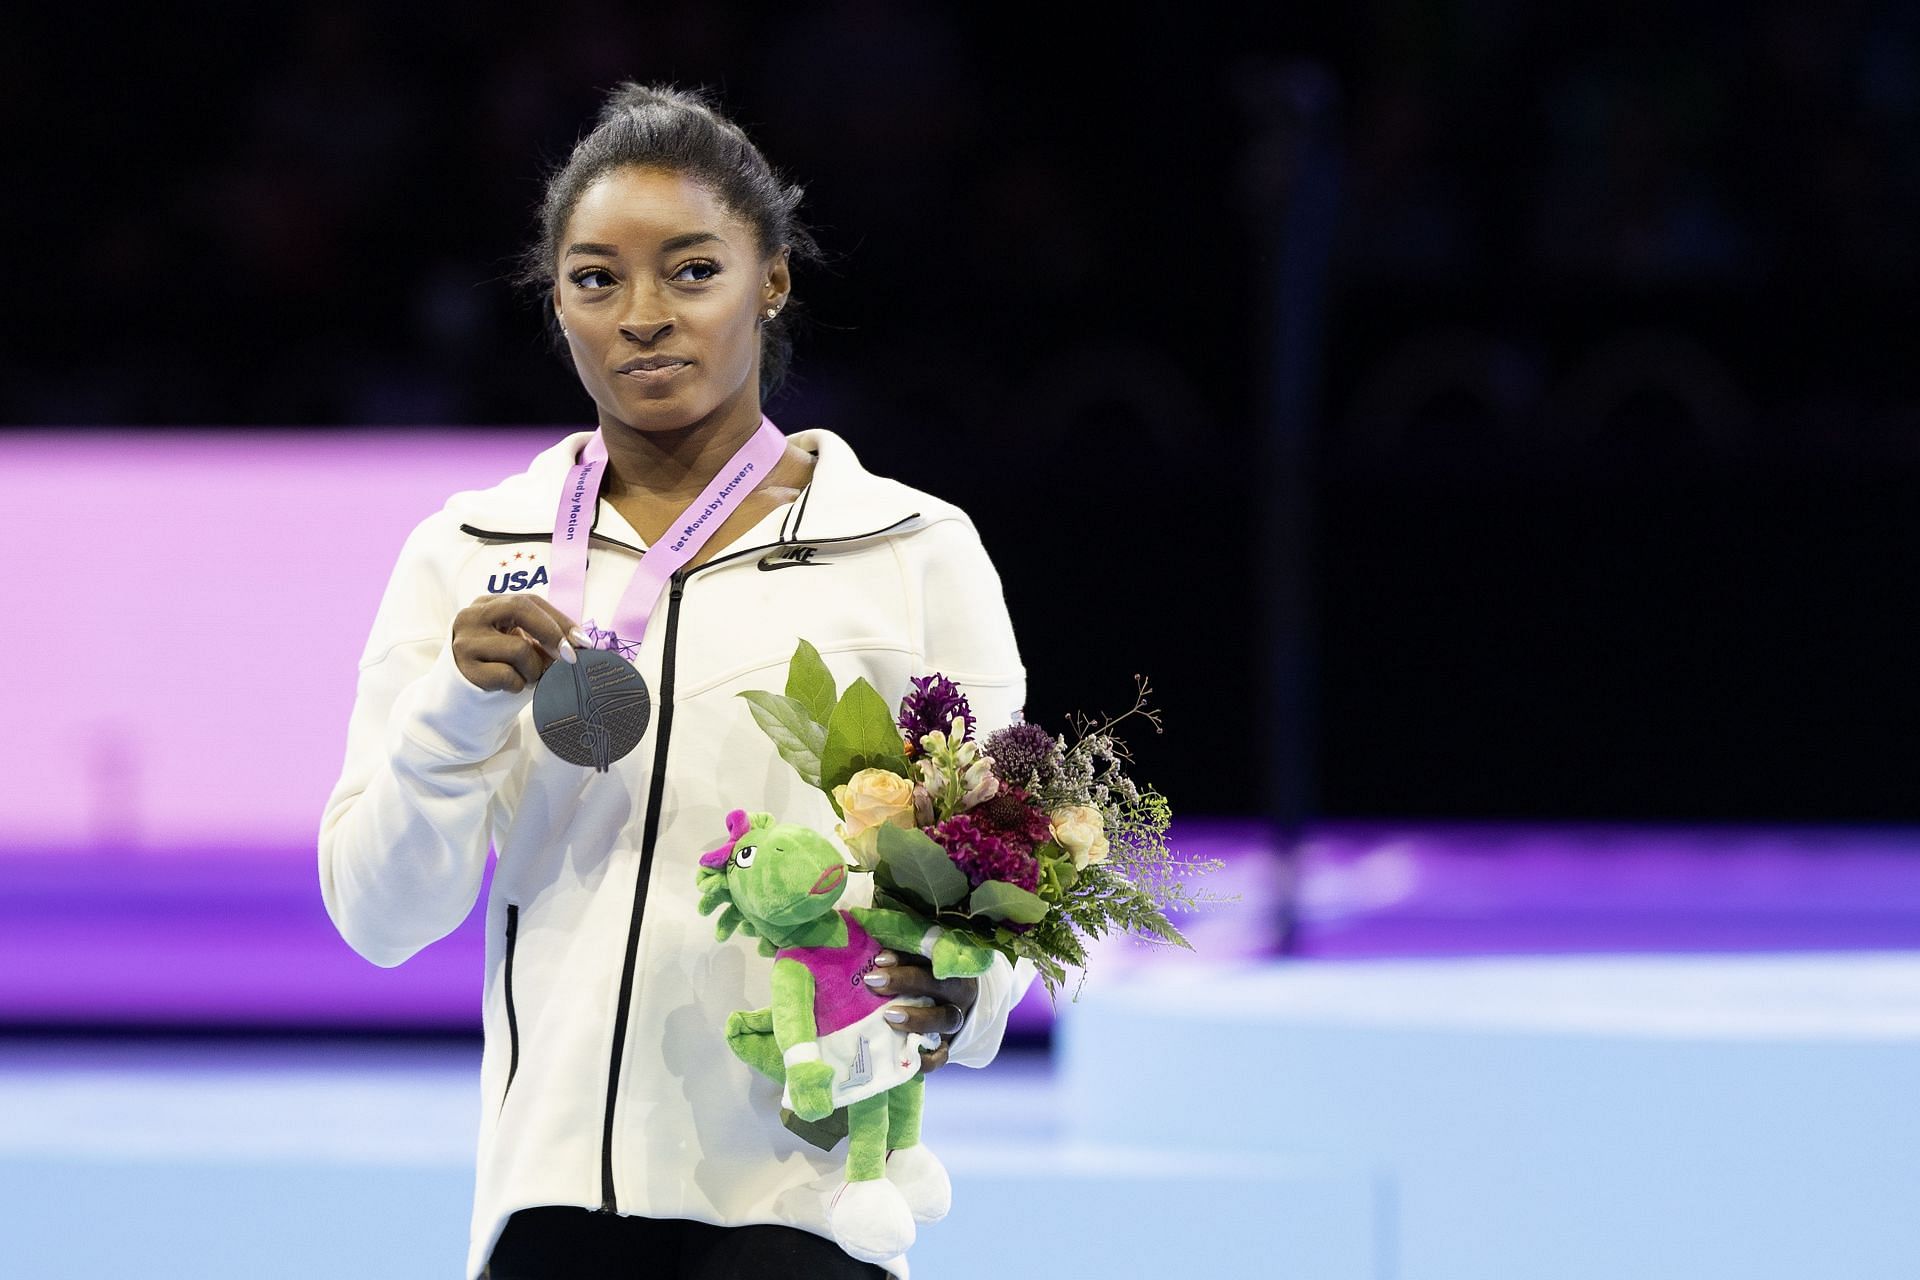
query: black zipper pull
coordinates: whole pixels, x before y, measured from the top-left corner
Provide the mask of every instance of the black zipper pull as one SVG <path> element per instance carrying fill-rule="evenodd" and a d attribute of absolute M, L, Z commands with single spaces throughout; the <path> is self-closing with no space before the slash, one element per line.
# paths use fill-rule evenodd
<path fill-rule="evenodd" d="M 676 601 L 682 597 L 685 581 L 686 570 L 682 569 L 677 571 L 670 576 L 670 599 Z"/>

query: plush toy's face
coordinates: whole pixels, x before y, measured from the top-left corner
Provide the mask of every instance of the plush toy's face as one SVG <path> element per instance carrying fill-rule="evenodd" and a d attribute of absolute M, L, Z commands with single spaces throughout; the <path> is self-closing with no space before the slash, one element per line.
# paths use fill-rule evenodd
<path fill-rule="evenodd" d="M 751 828 L 736 840 L 727 864 L 727 884 L 733 903 L 750 921 L 764 921 L 782 931 L 823 916 L 834 907 L 846 887 L 847 867 L 841 855 L 823 835 L 798 825 L 783 824 Z"/>

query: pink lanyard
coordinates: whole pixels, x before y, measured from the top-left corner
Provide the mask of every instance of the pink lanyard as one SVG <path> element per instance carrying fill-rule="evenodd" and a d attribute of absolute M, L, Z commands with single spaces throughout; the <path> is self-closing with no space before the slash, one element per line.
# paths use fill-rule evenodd
<path fill-rule="evenodd" d="M 784 452 L 787 441 L 771 421 L 763 416 L 759 428 L 722 468 L 705 490 L 680 514 L 659 541 L 647 549 L 605 630 L 580 617 L 584 608 L 589 535 L 608 456 L 602 433 L 594 432 L 562 487 L 552 544 L 549 600 L 569 617 L 580 621 L 593 645 L 633 656 L 668 580 L 698 552 L 742 499 L 770 474 Z"/>

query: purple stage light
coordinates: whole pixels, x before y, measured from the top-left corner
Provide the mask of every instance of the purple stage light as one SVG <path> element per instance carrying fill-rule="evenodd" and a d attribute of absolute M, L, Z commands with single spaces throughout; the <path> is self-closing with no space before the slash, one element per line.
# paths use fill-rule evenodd
<path fill-rule="evenodd" d="M 209 843 L 282 847 L 310 840 L 341 760 L 359 656 L 392 564 L 408 531 L 457 490 L 485 486 L 515 472 L 563 432 L 553 429 L 492 432 L 21 433 L 0 435 L 0 501 L 16 590 L 46 629 L 38 636 L 15 628 L 14 647 L 28 675 L 11 683 L 13 723 L 34 728 L 0 737 L 0 857 L 20 849 L 197 848 Z"/>
<path fill-rule="evenodd" d="M 1571 952 L 1920 949 L 1920 833 L 1909 830 L 1655 828 L 1323 823 L 1312 830 L 1303 857 L 1302 954 L 1305 958 Z M 320 903 L 311 844 L 293 847 L 136 853 L 113 849 L 0 859 L 0 1025 L 234 1026 L 477 1031 L 483 958 L 479 914 L 395 970 L 378 969 L 353 954 L 335 933 Z M 1278 860 L 1257 823 L 1189 820 L 1174 830 L 1177 848 L 1226 860 L 1216 886 L 1241 900 L 1180 920 L 1205 964 L 1266 954 Z M 1141 964 L 1183 964 L 1187 954 L 1120 943 L 1103 945 L 1095 961 L 1094 984 Z M 1044 994 L 1036 992 L 1016 1016 L 1016 1031 L 1041 1032 L 1052 1022 Z"/>

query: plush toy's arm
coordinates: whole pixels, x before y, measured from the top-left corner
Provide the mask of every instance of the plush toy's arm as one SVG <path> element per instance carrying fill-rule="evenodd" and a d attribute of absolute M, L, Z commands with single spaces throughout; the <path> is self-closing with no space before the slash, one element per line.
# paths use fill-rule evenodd
<path fill-rule="evenodd" d="M 939 926 L 930 926 L 923 920 L 909 913 L 877 908 L 854 908 L 850 912 L 873 937 L 887 947 L 930 957 L 936 978 L 976 977 L 988 971 L 995 953 L 989 948 L 964 942 Z"/>
<path fill-rule="evenodd" d="M 831 1094 L 834 1069 L 822 1060 L 817 1040 L 817 1023 L 814 1015 L 815 977 L 800 961 L 782 957 L 775 962 L 772 978 L 772 1017 L 774 1034 L 786 1067 L 788 1091 L 793 1111 L 805 1120 L 822 1120 L 834 1110 Z"/>
<path fill-rule="evenodd" d="M 701 915 L 709 915 L 723 902 L 729 901 L 726 870 L 702 867 L 697 870 L 696 883 L 699 896 L 698 909 Z"/>
<path fill-rule="evenodd" d="M 725 941 L 744 923 L 744 917 L 729 898 L 726 871 L 703 867 L 699 870 L 697 884 L 699 895 L 698 909 L 701 915 L 708 915 L 725 905 L 716 923 L 716 940 Z M 746 931 L 751 936 L 751 928 Z"/>
<path fill-rule="evenodd" d="M 783 1054 L 799 1046 L 812 1044 L 818 1036 L 813 1007 L 816 986 L 812 973 L 798 960 L 784 957 L 776 960 L 772 975 L 772 1013 L 774 1034 Z"/>
<path fill-rule="evenodd" d="M 848 911 L 874 939 L 890 949 L 922 954 L 920 944 L 930 930 L 926 921 L 906 912 L 872 907 L 854 907 Z"/>
<path fill-rule="evenodd" d="M 740 1060 L 777 1083 L 785 1083 L 785 1070 L 772 1033 L 771 1009 L 750 1010 L 731 1013 L 726 1024 L 726 1037 L 729 1047 Z"/>

